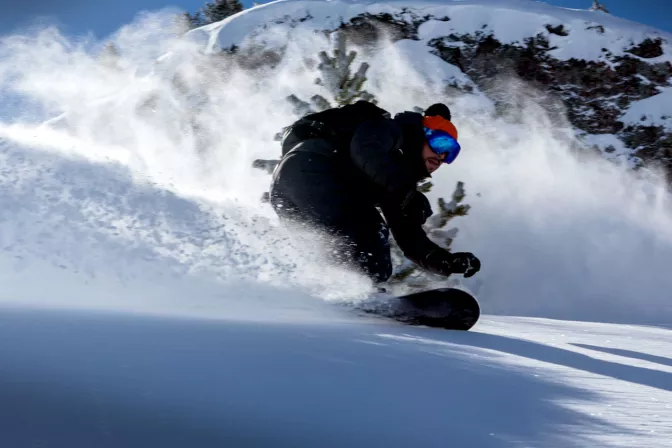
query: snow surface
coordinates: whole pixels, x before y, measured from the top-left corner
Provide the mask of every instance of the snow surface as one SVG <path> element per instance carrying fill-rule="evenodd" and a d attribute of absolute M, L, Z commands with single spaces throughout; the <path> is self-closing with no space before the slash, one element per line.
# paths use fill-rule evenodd
<path fill-rule="evenodd" d="M 672 88 L 661 89 L 661 93 L 646 99 L 634 102 L 628 109 L 621 119 L 625 123 L 647 126 L 661 126 L 668 130 L 672 130 Z"/>
<path fill-rule="evenodd" d="M 115 69 L 99 64 L 89 43 L 71 42 L 52 29 L 11 36 L 0 41 L 0 97 L 21 95 L 26 106 L 0 122 L 0 317 L 0 422 L 0 446 L 86 447 L 261 446 L 544 446 L 663 447 L 672 441 L 672 304 L 669 299 L 672 288 L 672 202 L 661 180 L 593 157 L 575 157 L 570 134 L 560 134 L 534 102 L 511 86 L 517 117 L 492 117 L 492 104 L 479 92 L 450 100 L 465 149 L 457 163 L 436 173 L 431 199 L 450 196 L 457 181 L 464 181 L 470 214 L 453 222 L 459 228 L 454 249 L 474 251 L 484 263 L 481 273 L 460 283 L 478 295 L 485 315 L 472 332 L 462 333 L 403 326 L 351 313 L 350 304 L 365 298 L 372 288 L 359 274 L 321 262 L 319 238 L 309 232 L 292 235 L 258 198 L 268 187 L 268 176 L 249 167 L 252 159 L 278 155 L 272 136 L 292 119 L 286 94 L 307 98 L 320 91 L 304 58 L 329 44 L 321 39 L 291 41 L 288 56 L 273 73 L 227 73 L 222 80 L 201 59 L 201 49 L 165 37 L 166 14 L 156 13 L 120 31 L 116 41 L 126 58 Z M 468 81 L 411 42 L 384 47 L 384 66 L 372 67 L 370 86 L 386 108 L 395 111 L 441 99 L 442 80 Z M 555 9 L 530 1 L 528 12 L 598 17 L 627 34 L 645 29 L 604 15 Z M 210 29 L 244 30 L 256 23 L 255 14 L 278 9 L 278 3 L 257 7 Z M 332 2 L 283 2 L 280 6 L 292 7 L 331 8 Z M 191 94 L 184 96 L 171 80 L 177 73 Z M 426 8 L 473 7 L 469 1 Z M 195 120 L 203 133 L 189 133 L 189 120 Z M 353 3 L 347 8 L 391 8 Z M 283 31 L 275 28 L 269 40 L 283 38 Z M 416 60 L 433 68 L 418 71 Z M 41 110 L 34 119 L 26 111 Z"/>
<path fill-rule="evenodd" d="M 486 316 L 474 332 L 464 333 L 418 328 L 354 319 L 344 323 L 264 323 L 211 319 L 164 318 L 83 312 L 52 312 L 3 309 L 0 319 L 0 338 L 11 343 L 0 346 L 3 362 L 0 372 L 0 390 L 3 446 L 83 447 L 282 446 L 383 446 L 387 447 L 438 446 L 511 447 L 522 446 L 567 447 L 668 447 L 672 436 L 672 369 L 670 329 Z"/>

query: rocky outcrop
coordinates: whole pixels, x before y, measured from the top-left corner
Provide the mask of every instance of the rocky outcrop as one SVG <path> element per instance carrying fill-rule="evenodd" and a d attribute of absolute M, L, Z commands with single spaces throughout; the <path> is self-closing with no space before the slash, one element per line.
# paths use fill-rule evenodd
<path fill-rule="evenodd" d="M 648 163 L 659 163 L 672 168 L 670 144 L 672 133 L 661 126 L 625 124 L 620 119 L 634 101 L 642 100 L 658 94 L 661 88 L 672 85 L 672 64 L 655 60 L 664 54 L 662 39 L 646 39 L 624 50 L 625 55 L 613 55 L 605 48 L 600 61 L 577 59 L 562 60 L 553 57 L 554 47 L 550 45 L 549 35 L 568 36 L 570 32 L 561 24 L 547 24 L 547 32 L 528 37 L 522 42 L 502 43 L 492 34 L 481 30 L 466 34 L 452 34 L 433 39 L 428 42 L 434 54 L 463 71 L 476 85 L 493 99 L 500 110 L 508 110 L 505 95 L 499 95 L 491 80 L 509 77 L 521 79 L 534 86 L 541 95 L 538 100 L 543 102 L 551 113 L 565 111 L 571 125 L 588 134 L 612 134 L 621 139 L 634 156 Z M 406 12 L 407 17 L 386 15 L 382 16 L 359 16 L 341 27 L 348 30 L 354 38 L 370 45 L 383 34 L 399 39 L 417 39 L 417 28 L 432 17 L 418 17 Z M 586 30 L 599 34 L 605 33 L 604 26 L 586 23 Z M 608 147 L 601 149 L 607 152 L 615 150 Z M 450 21 L 450 17 L 443 17 L 439 20 Z M 374 31 L 383 29 L 388 32 Z"/>
<path fill-rule="evenodd" d="M 402 8 L 400 13 L 393 15 L 389 13 L 373 14 L 368 13 L 359 15 L 344 23 L 338 29 L 344 33 L 350 43 L 364 49 L 375 46 L 379 42 L 384 39 L 394 41 L 405 39 L 417 40 L 419 26 L 430 20 L 447 21 L 451 20 L 446 16 L 436 17 L 432 15 L 426 15 L 420 16 L 406 8 Z"/>
<path fill-rule="evenodd" d="M 672 65 L 668 62 L 651 62 L 644 60 L 660 57 L 663 53 L 660 39 L 655 41 L 647 39 L 627 50 L 627 55 L 615 56 L 604 48 L 604 60 L 598 61 L 577 59 L 561 60 L 554 58 L 547 34 L 540 34 L 527 38 L 522 44 L 503 44 L 490 34 L 477 32 L 466 35 L 451 35 L 435 39 L 429 42 L 435 54 L 447 62 L 457 66 L 464 72 L 482 89 L 487 92 L 489 81 L 501 75 L 514 75 L 528 82 L 549 95 L 549 105 L 555 97 L 565 105 L 571 125 L 589 134 L 614 134 L 623 141 L 633 154 L 646 162 L 659 162 L 671 167 L 669 146 L 672 134 L 661 127 L 627 125 L 619 119 L 634 101 L 645 99 L 660 93 L 659 88 L 669 86 L 672 78 Z M 563 27 L 549 27 L 549 33 L 566 35 Z M 602 30 L 593 28 L 597 33 Z"/>

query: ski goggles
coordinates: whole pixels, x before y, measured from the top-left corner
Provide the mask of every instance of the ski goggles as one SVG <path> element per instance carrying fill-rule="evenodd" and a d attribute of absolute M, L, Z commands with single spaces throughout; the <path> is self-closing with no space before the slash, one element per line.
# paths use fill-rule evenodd
<path fill-rule="evenodd" d="M 445 153 L 444 163 L 449 164 L 453 162 L 459 154 L 461 147 L 455 138 L 452 137 L 448 132 L 441 130 L 437 130 L 424 127 L 424 134 L 429 146 L 433 152 L 440 155 Z"/>

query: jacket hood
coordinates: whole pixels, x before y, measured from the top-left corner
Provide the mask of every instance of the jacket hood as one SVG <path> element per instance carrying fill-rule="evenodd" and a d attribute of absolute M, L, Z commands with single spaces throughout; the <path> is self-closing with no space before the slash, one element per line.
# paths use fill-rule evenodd
<path fill-rule="evenodd" d="M 401 147 L 408 165 L 411 169 L 414 176 L 416 176 L 418 181 L 432 176 L 426 168 L 422 156 L 422 149 L 424 145 L 425 139 L 423 131 L 423 115 L 415 112 L 406 111 L 396 114 L 393 120 L 401 127 L 403 139 Z"/>

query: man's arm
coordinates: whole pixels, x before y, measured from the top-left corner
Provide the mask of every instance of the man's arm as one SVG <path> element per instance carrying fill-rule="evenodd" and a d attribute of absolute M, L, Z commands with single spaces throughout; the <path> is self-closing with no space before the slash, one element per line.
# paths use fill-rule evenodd
<path fill-rule="evenodd" d="M 422 227 L 422 223 L 408 218 L 402 211 L 398 204 L 391 202 L 383 205 L 382 210 L 395 240 L 406 257 L 424 269 L 439 275 L 463 274 L 467 277 L 471 277 L 481 269 L 480 260 L 472 254 L 467 252 L 452 253 L 442 248 L 430 240 Z"/>
<path fill-rule="evenodd" d="M 433 271 L 432 267 L 427 264 L 427 256 L 432 253 L 437 252 L 447 252 L 428 238 L 423 228 L 421 223 L 413 221 L 405 217 L 399 205 L 394 203 L 388 202 L 381 207 L 393 237 L 406 257 L 421 267 Z"/>

